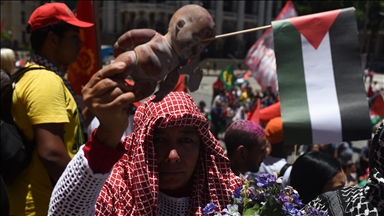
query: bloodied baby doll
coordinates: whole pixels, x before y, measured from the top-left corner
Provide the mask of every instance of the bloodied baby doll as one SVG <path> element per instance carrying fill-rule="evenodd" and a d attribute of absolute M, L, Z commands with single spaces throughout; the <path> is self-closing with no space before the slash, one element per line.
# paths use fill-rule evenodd
<path fill-rule="evenodd" d="M 203 76 L 202 70 L 198 66 L 199 55 L 211 41 L 202 42 L 203 39 L 215 37 L 216 26 L 209 12 L 204 8 L 198 5 L 191 4 L 182 7 L 174 13 L 170 20 L 168 31 L 166 35 L 162 35 L 154 30 L 150 29 L 137 29 L 131 30 L 122 35 L 117 41 L 114 46 L 114 55 L 117 62 L 121 61 L 130 65 L 127 69 L 126 73 L 131 76 L 135 83 L 133 91 L 136 97 L 136 100 L 140 100 L 153 94 L 159 81 L 164 80 L 155 96 L 154 101 L 159 101 L 166 95 L 173 90 L 177 83 L 180 74 L 189 74 L 188 89 L 193 92 L 198 89 Z"/>

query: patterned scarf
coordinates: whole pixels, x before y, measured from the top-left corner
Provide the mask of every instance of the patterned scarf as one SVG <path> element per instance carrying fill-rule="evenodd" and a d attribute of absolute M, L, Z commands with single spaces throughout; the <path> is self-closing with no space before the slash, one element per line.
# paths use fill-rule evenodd
<path fill-rule="evenodd" d="M 80 109 L 78 105 L 78 103 L 76 99 L 76 95 L 72 87 L 68 81 L 55 65 L 45 58 L 39 55 L 35 54 L 33 56 L 32 54 L 30 61 L 32 61 L 36 63 L 37 64 L 44 66 L 46 69 L 51 71 L 57 74 L 63 81 L 65 85 L 70 92 L 77 105 L 77 106 L 82 132 L 86 131 L 85 123 L 84 118 Z"/>
<path fill-rule="evenodd" d="M 335 191 L 331 191 L 321 195 L 307 205 L 313 206 L 319 209 L 326 211 L 329 216 L 349 215 L 358 216 L 375 216 L 384 215 L 384 128 L 384 122 L 383 120 L 372 141 L 370 156 L 370 173 L 367 185 L 364 187 L 347 187 Z"/>
<path fill-rule="evenodd" d="M 151 102 L 153 96 L 140 106 L 136 112 L 134 119 L 135 131 L 125 139 L 125 147 L 127 151 L 119 161 L 114 166 L 111 174 L 105 183 L 97 201 L 95 215 L 157 215 L 159 190 L 158 181 L 158 172 L 152 140 L 155 128 L 165 128 L 179 126 L 188 126 L 196 128 L 201 137 L 202 142 L 204 146 L 201 148 L 198 161 L 195 170 L 193 178 L 193 191 L 189 198 L 188 215 L 202 215 L 202 210 L 208 203 L 213 202 L 222 209 L 231 202 L 231 195 L 234 189 L 240 186 L 241 182 L 230 170 L 230 163 L 219 143 L 209 131 L 209 123 L 200 113 L 192 98 L 186 92 L 171 92 L 160 102 Z"/>

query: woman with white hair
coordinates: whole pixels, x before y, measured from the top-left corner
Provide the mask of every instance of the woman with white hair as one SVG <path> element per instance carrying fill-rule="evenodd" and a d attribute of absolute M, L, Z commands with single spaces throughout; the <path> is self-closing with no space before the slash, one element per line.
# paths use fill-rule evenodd
<path fill-rule="evenodd" d="M 1 70 L 5 71 L 6 73 L 10 75 L 14 73 L 15 71 L 15 54 L 13 50 L 8 48 L 1 48 Z"/>

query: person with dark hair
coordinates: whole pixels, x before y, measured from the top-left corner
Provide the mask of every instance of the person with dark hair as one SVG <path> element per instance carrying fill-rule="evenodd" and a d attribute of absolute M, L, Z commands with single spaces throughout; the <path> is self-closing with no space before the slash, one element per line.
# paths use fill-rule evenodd
<path fill-rule="evenodd" d="M 23 132 L 28 140 L 33 140 L 35 144 L 31 162 L 27 168 L 13 181 L 6 185 L 10 202 L 10 215 L 46 215 L 48 211 L 49 200 L 54 186 L 70 160 L 77 152 L 79 148 L 85 141 L 84 133 L 86 124 L 82 114 L 78 108 L 73 90 L 64 76 L 63 71 L 70 64 L 76 61 L 82 42 L 79 37 L 79 28 L 89 27 L 94 24 L 78 20 L 69 8 L 63 3 L 46 3 L 35 10 L 30 16 L 27 29 L 31 35 L 30 40 L 34 52 L 29 62 L 24 66 L 31 68 L 16 84 L 13 94 L 12 109 L 12 117 L 16 124 Z"/>
<path fill-rule="evenodd" d="M 352 161 L 347 161 L 341 164 L 341 166 L 345 174 L 346 179 L 346 183 L 345 186 L 353 186 L 357 185 L 358 182 L 356 176 L 357 173 L 355 172 L 357 171 L 356 164 L 351 160 Z"/>
<path fill-rule="evenodd" d="M 384 215 L 384 137 L 384 120 L 382 120 L 379 127 L 376 131 L 372 140 L 369 159 L 369 175 L 367 183 L 364 187 L 346 187 L 324 193 L 308 203 L 308 205 L 324 211 L 330 216 L 349 215 L 380 216 Z"/>
<path fill-rule="evenodd" d="M 237 175 L 241 174 L 246 175 L 248 171 L 250 174 L 258 172 L 261 162 L 266 158 L 267 152 L 267 142 L 264 130 L 260 125 L 251 121 L 247 120 L 236 120 L 230 124 L 225 133 L 224 140 L 227 152 L 228 158 L 230 159 L 232 171 Z"/>
<path fill-rule="evenodd" d="M 339 161 L 333 158 L 318 151 L 309 151 L 298 157 L 294 163 L 293 162 L 292 169 L 290 175 L 290 184 L 293 188 L 297 190 L 303 203 L 307 204 L 309 202 L 315 198 L 319 195 L 328 191 L 335 190 L 339 188 L 344 187 L 345 183 L 345 175 L 342 169 Z"/>

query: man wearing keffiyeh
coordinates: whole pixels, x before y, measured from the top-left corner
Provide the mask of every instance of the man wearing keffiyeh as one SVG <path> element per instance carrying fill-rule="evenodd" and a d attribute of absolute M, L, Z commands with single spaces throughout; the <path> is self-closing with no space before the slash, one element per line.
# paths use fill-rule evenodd
<path fill-rule="evenodd" d="M 121 136 L 128 123 L 127 114 L 125 110 L 135 99 L 132 88 L 124 83 L 126 63 L 115 62 L 98 71 L 82 90 L 85 103 L 100 121 L 100 127 L 94 130 L 89 140 L 69 164 L 57 184 L 52 195 L 50 204 L 49 215 L 202 215 L 202 210 L 208 203 L 213 202 L 222 209 L 231 202 L 231 195 L 234 189 L 240 186 L 241 182 L 230 170 L 230 163 L 219 143 L 210 132 L 208 120 L 202 116 L 193 99 L 186 92 L 172 92 L 159 102 L 152 102 L 153 96 L 139 106 L 134 117 L 134 132 L 121 141 Z"/>

